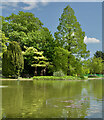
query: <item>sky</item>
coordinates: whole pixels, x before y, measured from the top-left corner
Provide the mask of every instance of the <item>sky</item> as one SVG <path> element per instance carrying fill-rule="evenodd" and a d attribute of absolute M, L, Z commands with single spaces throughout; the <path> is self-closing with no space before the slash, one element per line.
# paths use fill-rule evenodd
<path fill-rule="evenodd" d="M 2 16 L 6 17 L 10 15 L 13 13 L 18 14 L 19 11 L 30 12 L 31 12 L 36 16 L 34 17 L 38 17 L 44 25 L 43 26 L 48 28 L 51 32 L 54 37 L 54 32 L 58 31 L 57 30 L 57 26 L 59 25 L 59 17 L 60 19 L 62 12 L 63 14 L 63 9 L 68 5 L 70 5 L 73 9 L 78 22 L 80 23 L 83 32 L 84 31 L 85 33 L 85 37 L 84 42 L 85 42 L 87 46 L 87 50 L 91 50 L 90 51 L 91 58 L 95 52 L 101 50 L 102 52 L 102 3 L 100 0 L 96 2 L 50 2 L 47 0 L 48 2 L 44 2 L 44 0 L 41 0 L 41 2 L 34 2 L 31 0 L 30 1 L 32 2 L 26 2 L 26 0 L 22 0 L 25 2 L 21 2 L 21 0 L 16 0 L 18 1 L 13 2 L 9 0 L 9 2 L 5 0 L 4 1 L 6 2 L 2 2 L 2 6 L 0 6 L 0 11 L 2 11 Z M 76 1 L 78 0 L 73 0 Z M 95 0 L 91 0 L 93 1 Z"/>

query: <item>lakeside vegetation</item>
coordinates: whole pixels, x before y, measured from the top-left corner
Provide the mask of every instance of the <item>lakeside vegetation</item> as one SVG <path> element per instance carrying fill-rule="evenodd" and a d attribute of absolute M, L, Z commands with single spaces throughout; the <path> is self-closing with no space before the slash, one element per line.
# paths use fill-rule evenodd
<path fill-rule="evenodd" d="M 15 78 L 7 78 L 3 77 L 5 78 L 0 78 L 0 80 L 15 80 L 19 81 L 24 80 L 28 81 L 29 79 L 29 81 L 32 80 L 32 81 L 35 80 L 83 80 L 96 79 L 104 79 L 104 75 L 100 74 L 101 75 L 97 74 L 99 75 L 93 74 L 89 75 L 86 75 L 81 77 L 75 76 L 59 76 L 61 77 L 55 76 L 36 76 L 29 78 L 24 78 L 20 77 L 13 79 Z"/>
<path fill-rule="evenodd" d="M 34 75 L 33 80 L 76 80 L 80 79 L 80 78 L 72 76 L 63 76 L 59 77 L 53 76 L 35 76 Z"/>
<path fill-rule="evenodd" d="M 90 58 L 90 52 L 91 51 L 87 50 L 87 46 L 84 42 L 85 32 L 83 32 L 81 26 L 77 20 L 76 16 L 74 15 L 74 11 L 69 5 L 65 7 L 62 14 L 59 20 L 59 26 L 57 26 L 57 31 L 55 32 L 53 37 L 51 33 L 48 28 L 44 27 L 43 28 L 43 24 L 34 14 L 27 12 L 20 11 L 17 15 L 13 13 L 8 17 L 4 17 L 2 16 L 0 17 L 2 21 L 2 28 L 0 31 L 0 41 L 2 45 L 2 54 L 0 54 L 2 58 L 2 73 L 4 78 L 19 78 L 17 77 L 28 78 L 39 79 L 66 80 L 87 79 L 86 73 L 87 74 L 103 74 L 104 58 L 104 53 L 101 51 L 96 51 L 94 55 L 94 57 Z M 96 77 L 98 76 L 93 76 Z"/>

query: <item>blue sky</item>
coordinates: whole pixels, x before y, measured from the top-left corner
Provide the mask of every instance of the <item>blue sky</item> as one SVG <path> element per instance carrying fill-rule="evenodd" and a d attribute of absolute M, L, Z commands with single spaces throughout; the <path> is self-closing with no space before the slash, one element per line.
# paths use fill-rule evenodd
<path fill-rule="evenodd" d="M 53 35 L 55 34 L 53 33 L 57 31 L 57 27 L 59 23 L 59 19 L 62 13 L 64 8 L 68 5 L 70 5 L 73 9 L 75 13 L 75 17 L 76 16 L 78 21 L 81 25 L 82 30 L 85 32 L 85 42 L 87 45 L 87 49 L 91 51 L 91 57 L 92 57 L 94 53 L 98 50 L 102 50 L 102 3 L 100 2 L 32 2 L 28 3 L 22 2 L 4 2 L 6 3 L 2 3 L 2 16 L 7 17 L 5 16 L 9 16 L 12 12 L 13 13 L 17 14 L 19 12 L 17 11 L 31 12 L 36 16 L 34 17 L 38 17 L 44 25 L 46 27 L 50 30 Z"/>

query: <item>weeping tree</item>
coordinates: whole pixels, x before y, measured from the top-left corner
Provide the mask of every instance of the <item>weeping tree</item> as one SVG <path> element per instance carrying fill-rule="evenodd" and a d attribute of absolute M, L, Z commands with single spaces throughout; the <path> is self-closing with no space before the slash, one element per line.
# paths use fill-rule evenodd
<path fill-rule="evenodd" d="M 46 73 L 46 69 L 49 64 L 48 59 L 47 58 L 43 56 L 43 51 L 38 51 L 36 48 L 32 47 L 25 47 L 26 50 L 25 51 L 24 53 L 23 51 L 25 62 L 32 67 L 35 68 L 34 73 L 35 76 L 38 75 L 38 69 L 40 69 L 39 73 L 41 74 L 39 75 L 45 75 Z"/>
<path fill-rule="evenodd" d="M 59 18 L 59 27 L 58 25 L 57 30 L 59 31 L 55 32 L 54 36 L 55 34 L 56 41 L 58 46 L 62 47 L 70 52 L 70 55 L 68 55 L 68 69 L 67 73 L 69 76 L 70 72 L 70 66 L 71 58 L 73 55 L 77 58 L 82 59 L 80 58 L 85 58 L 89 56 L 89 51 L 86 50 L 86 44 L 84 42 L 85 33 L 82 30 L 80 26 L 82 26 L 78 23 L 80 22 L 77 22 L 76 16 L 74 14 L 74 10 L 68 5 L 64 10 L 61 16 L 61 18 Z"/>
<path fill-rule="evenodd" d="M 17 78 L 20 74 L 22 71 L 24 67 L 24 61 L 22 52 L 20 47 L 18 43 L 14 41 L 13 42 L 9 42 L 9 44 L 6 51 L 5 50 L 3 54 L 2 65 L 2 72 L 3 76 L 8 77 L 13 77 Z"/>

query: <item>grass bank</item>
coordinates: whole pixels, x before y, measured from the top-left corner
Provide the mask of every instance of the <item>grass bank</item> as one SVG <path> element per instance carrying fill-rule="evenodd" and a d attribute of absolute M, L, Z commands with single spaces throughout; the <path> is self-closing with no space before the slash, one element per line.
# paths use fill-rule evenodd
<path fill-rule="evenodd" d="M 75 76 L 77 77 L 73 76 L 59 76 L 61 77 L 53 76 L 35 76 L 31 78 L 25 78 L 19 77 L 18 79 L 8 78 L 0 78 L 0 80 L 15 80 L 26 81 L 39 80 L 88 80 L 93 79 L 91 80 L 96 79 L 100 79 L 104 78 L 103 76 L 85 76 L 79 77 Z"/>
<path fill-rule="evenodd" d="M 89 77 L 82 77 L 84 78 L 79 77 L 69 76 L 63 76 L 59 77 L 55 76 L 35 76 L 34 75 L 33 80 L 78 80 L 87 79 Z"/>

